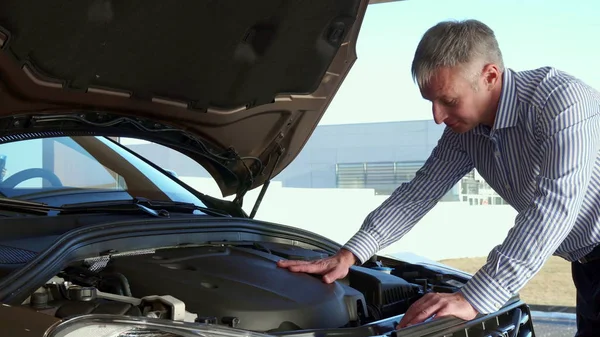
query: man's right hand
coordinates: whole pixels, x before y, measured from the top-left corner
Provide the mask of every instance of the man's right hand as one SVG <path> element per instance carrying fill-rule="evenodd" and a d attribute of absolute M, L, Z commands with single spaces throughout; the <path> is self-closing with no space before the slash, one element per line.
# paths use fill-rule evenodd
<path fill-rule="evenodd" d="M 277 265 L 282 268 L 286 268 L 293 272 L 302 272 L 314 274 L 323 275 L 323 281 L 326 283 L 331 283 L 337 280 L 345 277 L 348 273 L 350 266 L 354 265 L 356 261 L 356 258 L 353 253 L 345 249 L 342 249 L 332 256 L 327 258 L 312 261 L 282 260 L 278 261 Z"/>

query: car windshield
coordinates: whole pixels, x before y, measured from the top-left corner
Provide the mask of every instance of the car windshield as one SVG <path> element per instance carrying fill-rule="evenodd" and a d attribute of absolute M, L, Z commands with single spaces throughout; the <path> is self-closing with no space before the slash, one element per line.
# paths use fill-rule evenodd
<path fill-rule="evenodd" d="M 204 206 L 202 202 L 170 175 L 162 172 L 122 147 L 109 138 L 90 136 L 79 136 L 21 140 L 8 143 L 0 144 L 0 193 L 3 197 L 41 202 L 54 206 L 75 203 L 115 200 L 129 200 L 136 197 L 154 200 L 194 203 L 199 206 Z"/>

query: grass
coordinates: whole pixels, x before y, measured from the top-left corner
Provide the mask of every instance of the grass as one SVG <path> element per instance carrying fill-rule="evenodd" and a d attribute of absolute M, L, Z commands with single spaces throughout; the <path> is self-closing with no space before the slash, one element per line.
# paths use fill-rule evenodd
<path fill-rule="evenodd" d="M 559 257 L 551 257 L 542 268 L 539 273 L 532 278 L 520 292 L 521 298 L 527 303 L 531 305 L 575 306 L 576 298 L 576 291 L 572 280 L 570 263 Z M 480 257 L 478 258 L 467 258 L 443 260 L 439 262 L 473 274 L 486 263 L 486 257 Z"/>

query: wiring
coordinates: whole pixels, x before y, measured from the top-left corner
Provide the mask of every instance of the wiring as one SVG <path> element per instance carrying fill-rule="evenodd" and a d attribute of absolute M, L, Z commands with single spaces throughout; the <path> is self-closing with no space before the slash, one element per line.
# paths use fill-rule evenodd
<path fill-rule="evenodd" d="M 32 116 L 31 119 L 35 124 L 57 122 L 72 121 L 87 124 L 96 127 L 112 127 L 119 126 L 123 124 L 129 124 L 141 131 L 151 133 L 164 133 L 173 132 L 178 133 L 184 136 L 200 147 L 204 153 L 198 153 L 212 160 L 218 159 L 227 162 L 235 159 L 243 165 L 248 174 L 248 180 L 252 185 L 255 180 L 255 174 L 245 160 L 252 160 L 258 164 L 257 172 L 262 172 L 264 168 L 264 164 L 259 158 L 251 156 L 242 157 L 233 149 L 229 149 L 234 157 L 225 156 L 225 153 L 216 153 L 209 149 L 205 143 L 196 136 L 177 128 L 168 127 L 156 128 L 149 128 L 145 126 L 141 120 L 122 116 L 102 122 L 94 121 L 85 118 L 85 115 L 71 114 L 61 114 L 63 115 L 43 116 Z"/>

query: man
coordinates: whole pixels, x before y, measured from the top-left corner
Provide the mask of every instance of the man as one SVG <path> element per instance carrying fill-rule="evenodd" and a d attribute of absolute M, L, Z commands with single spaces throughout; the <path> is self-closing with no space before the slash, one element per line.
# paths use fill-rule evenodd
<path fill-rule="evenodd" d="M 518 211 L 514 226 L 504 241 L 490 252 L 486 265 L 481 268 L 459 293 L 451 294 L 428 294 L 411 306 L 400 322 L 399 327 L 415 324 L 433 316 L 438 317 L 451 315 L 466 320 L 472 319 L 479 313 L 485 314 L 496 311 L 524 286 L 553 254 L 571 261 L 573 277 L 577 290 L 577 314 L 578 336 L 587 336 L 600 330 L 600 262 L 600 249 L 593 250 L 600 242 L 600 94 L 574 77 L 549 67 L 519 72 L 504 68 L 501 52 L 493 32 L 487 25 L 475 20 L 457 22 L 442 22 L 427 30 L 417 48 L 412 65 L 412 74 L 424 98 L 432 102 L 433 117 L 436 123 L 445 123 L 446 128 L 431 155 L 412 181 L 402 185 L 380 206 L 368 215 L 360 229 L 336 255 L 313 262 L 281 261 L 277 264 L 292 271 L 322 274 L 325 282 L 329 283 L 345 276 L 354 263 L 363 263 L 372 255 L 405 235 L 438 201 L 453 186 L 467 173 L 475 168 L 498 193 Z"/>

